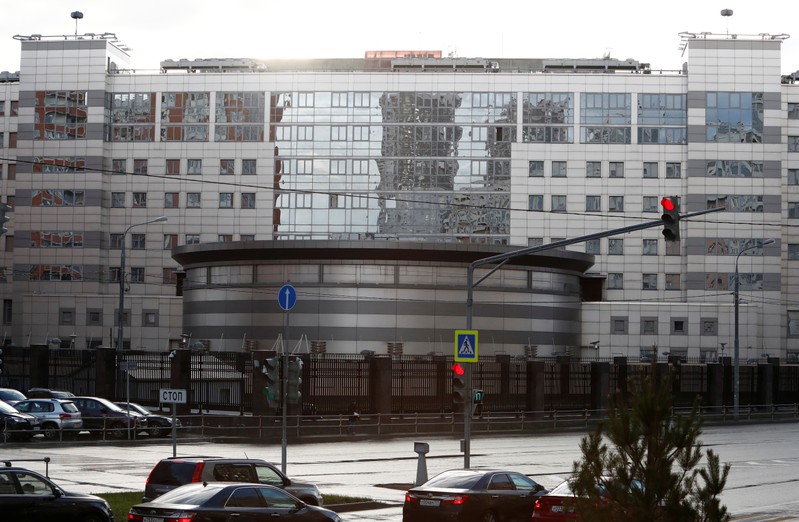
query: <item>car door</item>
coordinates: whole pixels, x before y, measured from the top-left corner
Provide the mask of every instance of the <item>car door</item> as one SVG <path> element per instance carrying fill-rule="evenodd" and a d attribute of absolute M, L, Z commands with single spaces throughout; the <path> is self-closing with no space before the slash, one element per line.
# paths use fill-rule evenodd
<path fill-rule="evenodd" d="M 3 515 L 3 519 L 13 520 L 17 522 L 35 522 L 43 520 L 55 520 L 72 521 L 73 514 L 59 502 L 52 485 L 36 475 L 24 471 L 0 472 L 0 511 Z"/>
<path fill-rule="evenodd" d="M 514 504 L 517 508 L 509 516 L 511 520 L 518 520 L 527 522 L 531 517 L 536 499 L 545 488 L 528 477 L 519 473 L 514 473 L 510 472 L 508 476 L 513 484 L 514 488 Z"/>
<path fill-rule="evenodd" d="M 501 518 L 510 521 L 527 521 L 531 516 L 534 501 L 532 495 L 532 491 L 523 491 L 517 490 L 508 473 L 502 472 L 492 474 L 487 485 L 488 505 L 494 510 L 502 514 Z"/>
<path fill-rule="evenodd" d="M 237 522 L 262 522 L 265 520 L 283 520 L 288 521 L 293 519 L 288 517 L 284 517 L 285 513 L 280 510 L 268 505 L 265 496 L 261 494 L 258 487 L 252 487 L 242 486 L 236 488 L 230 495 L 225 504 L 224 508 L 230 520 L 234 520 Z"/>

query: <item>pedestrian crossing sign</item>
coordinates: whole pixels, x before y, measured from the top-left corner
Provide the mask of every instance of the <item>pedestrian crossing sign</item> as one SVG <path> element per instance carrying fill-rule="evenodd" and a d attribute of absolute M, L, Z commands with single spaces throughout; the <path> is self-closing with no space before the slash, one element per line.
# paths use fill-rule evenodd
<path fill-rule="evenodd" d="M 460 362 L 478 362 L 478 330 L 455 330 L 455 361 Z"/>

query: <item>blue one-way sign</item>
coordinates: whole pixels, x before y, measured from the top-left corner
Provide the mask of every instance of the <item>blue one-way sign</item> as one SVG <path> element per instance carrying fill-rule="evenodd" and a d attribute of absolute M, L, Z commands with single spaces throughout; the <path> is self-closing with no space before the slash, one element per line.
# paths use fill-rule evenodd
<path fill-rule="evenodd" d="M 281 288 L 278 294 L 278 299 L 280 307 L 285 311 L 288 311 L 292 309 L 296 303 L 297 298 L 297 294 L 295 288 L 290 284 L 284 284 Z"/>

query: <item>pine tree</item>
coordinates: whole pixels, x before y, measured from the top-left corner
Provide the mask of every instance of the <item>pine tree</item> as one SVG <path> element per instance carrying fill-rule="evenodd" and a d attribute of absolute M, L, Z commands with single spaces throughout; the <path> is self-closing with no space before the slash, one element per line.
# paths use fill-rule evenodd
<path fill-rule="evenodd" d="M 581 441 L 582 460 L 574 463 L 574 489 L 576 508 L 584 522 L 636 521 L 669 522 L 725 522 L 730 519 L 725 506 L 721 505 L 719 497 L 725 485 L 730 468 L 729 464 L 721 465 L 719 457 L 710 449 L 703 453 L 700 439 L 702 423 L 698 399 L 689 414 L 673 414 L 671 388 L 672 376 L 656 379 L 657 366 L 653 364 L 641 380 L 639 389 L 633 389 L 627 398 L 616 392 L 609 401 L 608 418 Z M 703 455 L 707 461 L 702 465 Z"/>

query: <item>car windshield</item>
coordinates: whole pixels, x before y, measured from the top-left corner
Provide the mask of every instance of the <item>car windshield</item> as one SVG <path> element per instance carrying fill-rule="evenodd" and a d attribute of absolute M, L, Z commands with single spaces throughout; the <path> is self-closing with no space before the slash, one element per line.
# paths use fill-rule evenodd
<path fill-rule="evenodd" d="M 7 413 L 19 413 L 19 411 L 5 402 L 1 401 L 0 402 L 0 412 Z"/>
<path fill-rule="evenodd" d="M 0 400 L 8 401 L 9 400 L 14 400 L 18 401 L 26 399 L 25 395 L 19 391 L 10 389 L 0 390 Z"/>
<path fill-rule="evenodd" d="M 95 398 L 95 400 L 101 404 L 103 406 L 113 411 L 124 411 L 120 407 L 111 402 L 106 399 L 102 398 Z"/>
<path fill-rule="evenodd" d="M 121 408 L 146 415 L 150 412 L 145 408 L 135 403 L 117 403 Z"/>
<path fill-rule="evenodd" d="M 477 473 L 466 471 L 455 471 L 451 472 L 444 472 L 433 478 L 423 485 L 426 487 L 433 487 L 459 489 L 470 489 L 483 477 L 482 473 Z"/>

